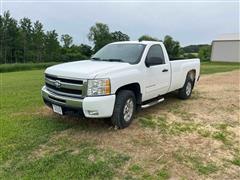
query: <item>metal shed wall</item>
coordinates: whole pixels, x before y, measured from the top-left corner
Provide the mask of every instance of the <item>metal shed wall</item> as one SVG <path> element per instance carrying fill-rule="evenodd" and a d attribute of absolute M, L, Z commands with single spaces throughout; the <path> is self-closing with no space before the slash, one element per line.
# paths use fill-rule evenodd
<path fill-rule="evenodd" d="M 240 62 L 240 40 L 225 40 L 221 41 L 213 41 L 212 46 L 212 48 L 211 61 L 228 62 Z"/>

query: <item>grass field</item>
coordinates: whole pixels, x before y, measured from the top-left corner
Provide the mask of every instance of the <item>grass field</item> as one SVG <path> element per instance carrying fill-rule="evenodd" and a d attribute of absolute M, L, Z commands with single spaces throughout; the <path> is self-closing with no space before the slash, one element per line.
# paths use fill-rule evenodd
<path fill-rule="evenodd" d="M 133 124 L 125 130 L 115 130 L 100 120 L 81 119 L 76 117 L 61 117 L 53 113 L 44 106 L 40 94 L 40 89 L 43 84 L 43 70 L 28 71 L 7 73 L 1 73 L 0 105 L 0 126 L 1 130 L 0 145 L 1 149 L 0 170 L 0 179 L 70 179 L 110 179 L 114 178 L 125 179 L 165 179 L 177 177 L 181 179 L 198 178 L 202 179 L 207 178 L 231 177 L 237 179 L 240 166 L 240 154 L 238 137 L 239 123 L 236 119 L 236 113 L 239 108 L 238 100 L 233 96 L 239 94 L 237 87 L 224 89 L 224 99 L 229 97 L 229 102 L 221 102 L 215 88 L 210 95 L 206 89 L 209 85 L 201 85 L 195 90 L 192 98 L 187 101 L 181 101 L 171 96 L 166 102 L 145 110 L 138 114 Z M 236 64 L 227 65 L 224 69 L 220 64 L 212 65 L 202 64 L 202 72 L 207 74 L 239 68 Z M 204 120 L 209 119 L 214 120 L 207 124 Z M 229 81 L 218 80 L 222 82 L 233 84 Z M 201 113 L 193 111 L 202 109 Z M 204 108 L 208 106 L 213 109 Z M 206 79 L 206 84 L 210 81 Z"/>
<path fill-rule="evenodd" d="M 111 178 L 116 168 L 129 159 L 127 155 L 122 154 L 109 150 L 103 150 L 96 147 L 93 142 L 83 142 L 76 144 L 72 141 L 70 142 L 64 138 L 55 139 L 52 137 L 65 130 L 70 129 L 78 131 L 84 131 L 88 127 L 79 126 L 77 122 L 69 122 L 52 114 L 44 113 L 45 109 L 40 95 L 40 89 L 43 84 L 43 71 L 35 70 L 37 71 L 28 71 L 2 74 L 1 100 L 1 117 L 0 121 L 1 129 L 1 135 L 0 139 L 1 145 L 1 158 L 0 179 L 5 178 L 16 178 L 16 176 L 21 178 L 58 177 L 66 177 L 78 178 L 76 177 L 88 178 L 96 176 L 100 178 Z M 52 152 L 41 152 L 40 148 L 46 145 L 53 146 Z M 77 155 L 74 154 L 75 149 L 79 151 Z M 87 159 L 94 155 L 94 160 Z"/>
<path fill-rule="evenodd" d="M 221 72 L 225 72 L 238 69 L 240 68 L 240 63 L 233 63 L 217 62 L 202 62 L 201 65 L 201 74 L 211 74 Z"/>

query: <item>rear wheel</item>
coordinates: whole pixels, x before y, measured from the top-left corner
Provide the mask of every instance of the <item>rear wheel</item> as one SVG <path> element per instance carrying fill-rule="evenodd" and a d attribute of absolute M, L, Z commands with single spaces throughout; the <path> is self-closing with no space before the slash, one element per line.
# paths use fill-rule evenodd
<path fill-rule="evenodd" d="M 189 77 L 187 77 L 184 85 L 180 90 L 179 88 L 179 92 L 178 95 L 180 99 L 187 99 L 191 96 L 193 87 L 193 80 Z"/>
<path fill-rule="evenodd" d="M 128 90 L 121 90 L 117 95 L 114 110 L 113 114 L 111 118 L 112 124 L 118 128 L 121 129 L 128 127 L 131 123 L 133 119 L 133 115 L 135 114 L 136 108 L 136 101 L 135 96 L 133 92 Z"/>

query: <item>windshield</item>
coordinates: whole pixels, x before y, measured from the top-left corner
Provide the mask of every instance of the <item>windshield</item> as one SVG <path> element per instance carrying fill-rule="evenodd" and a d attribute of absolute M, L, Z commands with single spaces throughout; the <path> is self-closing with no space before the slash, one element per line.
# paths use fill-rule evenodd
<path fill-rule="evenodd" d="M 145 45 L 141 44 L 131 44 L 123 43 L 121 44 L 110 44 L 105 46 L 96 53 L 92 58 L 93 60 L 106 61 L 127 62 L 125 63 L 135 64 L 139 62 L 142 54 L 145 47 Z"/>

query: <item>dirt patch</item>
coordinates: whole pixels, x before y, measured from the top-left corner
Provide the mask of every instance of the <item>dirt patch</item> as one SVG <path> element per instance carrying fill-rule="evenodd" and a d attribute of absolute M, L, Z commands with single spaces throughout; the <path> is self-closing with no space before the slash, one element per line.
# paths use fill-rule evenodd
<path fill-rule="evenodd" d="M 65 130 L 53 136 L 50 141 L 58 142 L 63 138 L 69 141 L 74 153 L 78 152 L 76 144 L 84 142 L 94 143 L 98 148 L 105 149 L 109 149 L 130 155 L 131 159 L 118 172 L 115 176 L 121 178 L 126 176 L 126 175 L 139 178 L 147 175 L 157 178 L 157 172 L 163 168 L 167 169 L 170 173 L 170 177 L 174 179 L 186 178 L 189 179 L 213 179 L 217 178 L 224 179 L 238 179 L 240 170 L 239 166 L 234 165 L 230 162 L 239 149 L 240 127 L 239 117 L 240 79 L 240 71 L 235 71 L 231 72 L 202 76 L 199 83 L 195 89 L 191 99 L 184 101 L 177 99 L 174 93 L 166 96 L 166 102 L 144 110 L 138 113 L 131 126 L 122 130 L 116 130 L 104 124 L 102 120 L 91 120 L 87 119 L 83 120 L 76 119 L 79 128 Z M 162 115 L 166 116 L 166 121 L 169 123 L 177 122 L 181 124 L 188 122 L 198 125 L 198 128 L 191 131 L 184 131 L 179 134 L 164 134 L 157 128 L 142 127 L 139 118 L 153 116 L 157 117 Z M 53 151 L 51 147 L 46 146 L 41 147 L 32 154 L 34 157 L 37 154 L 44 155 Z M 135 163 L 142 168 L 141 172 L 135 174 L 129 170 Z M 187 152 L 186 159 L 179 161 L 177 157 L 179 152 Z M 229 144 L 224 143 L 224 138 L 228 138 L 231 143 Z M 52 113 L 44 109 L 44 113 Z M 218 133 L 216 137 L 212 134 Z"/>

